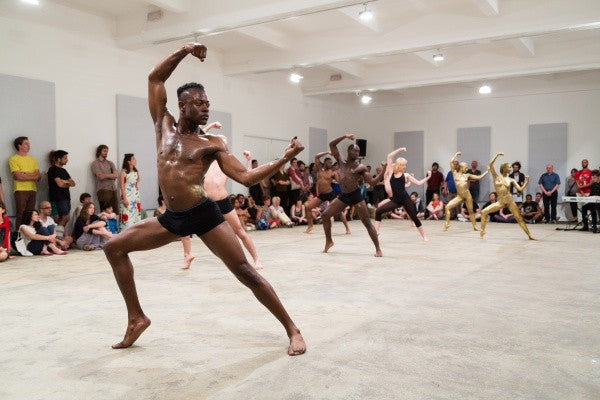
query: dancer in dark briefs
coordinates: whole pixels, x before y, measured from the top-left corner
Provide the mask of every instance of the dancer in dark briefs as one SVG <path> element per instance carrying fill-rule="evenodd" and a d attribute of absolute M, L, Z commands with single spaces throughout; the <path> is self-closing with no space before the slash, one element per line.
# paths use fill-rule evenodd
<path fill-rule="evenodd" d="M 381 173 L 374 178 L 371 177 L 365 165 L 359 163 L 358 159 L 360 150 L 358 145 L 352 144 L 348 147 L 347 158 L 344 159 L 337 148 L 338 143 L 345 139 L 354 140 L 354 134 L 346 134 L 335 139 L 329 143 L 331 153 L 336 160 L 339 166 L 339 181 L 342 192 L 339 197 L 333 200 L 322 215 L 322 218 L 326 239 L 325 247 L 323 251 L 325 254 L 334 244 L 331 235 L 331 217 L 339 213 L 347 207 L 355 205 L 361 221 L 366 228 L 375 246 L 376 250 L 375 257 L 381 257 L 382 253 L 379 244 L 376 230 L 371 222 L 369 212 L 365 201 L 361 194 L 358 182 L 362 179 L 373 187 L 383 179 L 385 168 L 382 169 Z M 386 163 L 381 163 L 384 167 Z"/>
<path fill-rule="evenodd" d="M 105 245 L 105 252 L 127 306 L 128 324 L 123 340 L 112 348 L 125 348 L 131 346 L 150 324 L 139 303 L 134 278 L 134 270 L 128 253 L 152 249 L 165 245 L 182 236 L 197 234 L 212 252 L 220 258 L 237 278 L 252 291 L 257 298 L 283 325 L 289 338 L 288 355 L 302 355 L 307 348 L 299 330 L 293 322 L 271 286 L 249 263 L 231 227 L 227 224 L 216 203 L 207 196 L 203 187 L 204 176 L 212 162 L 216 160 L 221 170 L 228 176 L 244 185 L 249 186 L 269 176 L 303 150 L 303 146 L 294 137 L 280 160 L 249 171 L 232 155 L 219 137 L 204 133 L 199 125 L 206 125 L 209 117 L 209 102 L 202 84 L 188 83 L 178 89 L 179 121 L 168 112 L 165 82 L 183 59 L 190 54 L 203 61 L 206 56 L 206 46 L 196 43 L 188 43 L 170 55 L 153 68 L 148 78 L 150 112 L 155 126 L 159 183 L 167 208 L 166 212 L 157 218 L 146 219 L 130 227 L 114 237 Z"/>

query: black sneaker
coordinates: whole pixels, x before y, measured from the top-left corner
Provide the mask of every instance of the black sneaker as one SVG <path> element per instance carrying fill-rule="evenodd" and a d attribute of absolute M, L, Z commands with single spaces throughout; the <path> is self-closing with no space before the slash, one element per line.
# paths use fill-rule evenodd
<path fill-rule="evenodd" d="M 589 230 L 588 226 L 584 226 L 579 230 L 584 231 L 589 231 Z"/>
<path fill-rule="evenodd" d="M 553 219 L 555 220 L 551 220 L 552 225 L 553 224 L 557 224 L 557 220 Z"/>
<path fill-rule="evenodd" d="M 548 224 L 550 222 L 548 220 L 544 220 L 544 224 Z"/>

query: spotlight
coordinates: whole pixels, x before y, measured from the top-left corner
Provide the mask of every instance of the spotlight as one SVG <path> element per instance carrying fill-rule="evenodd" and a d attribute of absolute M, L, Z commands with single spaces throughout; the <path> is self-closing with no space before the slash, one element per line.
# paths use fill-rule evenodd
<path fill-rule="evenodd" d="M 304 77 L 301 75 L 297 73 L 291 73 L 290 76 L 290 80 L 294 83 L 299 83 Z"/>
<path fill-rule="evenodd" d="M 487 85 L 480 86 L 478 90 L 480 94 L 488 94 L 492 92 L 491 87 Z"/>
<path fill-rule="evenodd" d="M 445 61 L 444 60 L 444 55 L 442 53 L 438 53 L 434 55 L 433 56 L 433 60 L 437 62 Z"/>
<path fill-rule="evenodd" d="M 366 94 L 361 96 L 361 100 L 362 104 L 368 104 L 372 101 L 372 97 L 369 95 Z"/>
<path fill-rule="evenodd" d="M 39 0 L 20 0 L 23 2 L 29 4 L 35 5 L 39 5 Z"/>
<path fill-rule="evenodd" d="M 374 15 L 372 11 L 367 7 L 367 3 L 364 4 L 364 8 L 363 10 L 359 12 L 359 18 L 363 21 L 369 21 L 373 19 Z"/>

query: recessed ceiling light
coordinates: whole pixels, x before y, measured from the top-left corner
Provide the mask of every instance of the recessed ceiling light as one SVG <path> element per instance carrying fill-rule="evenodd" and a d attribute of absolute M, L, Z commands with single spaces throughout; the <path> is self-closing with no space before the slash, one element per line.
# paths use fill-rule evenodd
<path fill-rule="evenodd" d="M 363 10 L 359 12 L 359 18 L 363 21 L 369 21 L 373 19 L 374 15 L 372 11 L 367 7 L 367 3 L 364 4 L 364 8 Z"/>
<path fill-rule="evenodd" d="M 492 91 L 490 86 L 486 85 L 482 85 L 478 90 L 480 94 L 488 94 Z"/>
<path fill-rule="evenodd" d="M 361 100 L 362 104 L 368 104 L 372 101 L 372 97 L 370 95 L 366 95 L 366 94 L 361 96 Z"/>
<path fill-rule="evenodd" d="M 437 62 L 445 61 L 444 60 L 444 55 L 442 53 L 438 53 L 434 55 L 433 56 L 433 60 Z"/>
<path fill-rule="evenodd" d="M 294 83 L 299 83 L 304 77 L 301 75 L 297 73 L 291 73 L 290 76 L 290 81 L 292 81 Z"/>
<path fill-rule="evenodd" d="M 29 4 L 35 5 L 39 5 L 39 0 L 20 0 L 23 2 Z"/>

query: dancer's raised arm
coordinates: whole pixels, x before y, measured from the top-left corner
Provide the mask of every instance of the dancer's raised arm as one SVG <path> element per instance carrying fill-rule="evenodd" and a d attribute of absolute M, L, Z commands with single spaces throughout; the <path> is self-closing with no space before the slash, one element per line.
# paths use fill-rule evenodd
<path fill-rule="evenodd" d="M 522 192 L 523 192 L 527 185 L 528 185 L 530 178 L 531 177 L 527 176 L 526 175 L 525 180 L 522 186 L 519 185 L 517 181 L 512 178 L 509 179 L 511 179 L 511 183 L 515 188 L 517 191 Z"/>
<path fill-rule="evenodd" d="M 166 106 L 167 101 L 166 90 L 164 84 L 181 61 L 184 58 L 190 53 L 202 61 L 206 58 L 207 49 L 204 45 L 197 43 L 187 43 L 178 50 L 173 53 L 163 60 L 153 68 L 148 77 L 148 101 L 151 116 L 155 124 L 163 118 L 168 112 Z"/>
<path fill-rule="evenodd" d="M 494 179 L 496 179 L 497 175 L 497 173 L 495 170 L 493 165 L 496 160 L 499 156 L 503 156 L 505 154 L 502 152 L 498 152 L 490 161 L 490 162 L 488 165 L 489 172 L 491 173 Z"/>
<path fill-rule="evenodd" d="M 315 165 L 317 168 L 317 170 L 320 170 L 322 168 L 322 164 L 320 160 L 321 158 L 322 157 L 326 155 L 331 155 L 331 152 L 329 151 L 325 152 L 321 152 L 316 154 L 314 159 Z"/>
<path fill-rule="evenodd" d="M 345 139 L 354 140 L 355 138 L 354 134 L 347 134 L 339 137 L 333 140 L 329 143 L 330 151 L 331 154 L 336 160 L 339 163 L 346 162 L 340 154 L 338 149 L 337 148 L 337 144 L 338 144 Z"/>
<path fill-rule="evenodd" d="M 422 185 L 430 179 L 432 174 L 431 171 L 427 171 L 426 177 L 421 180 L 416 180 L 412 174 L 405 173 L 405 175 L 407 182 L 410 182 L 420 186 Z"/>

